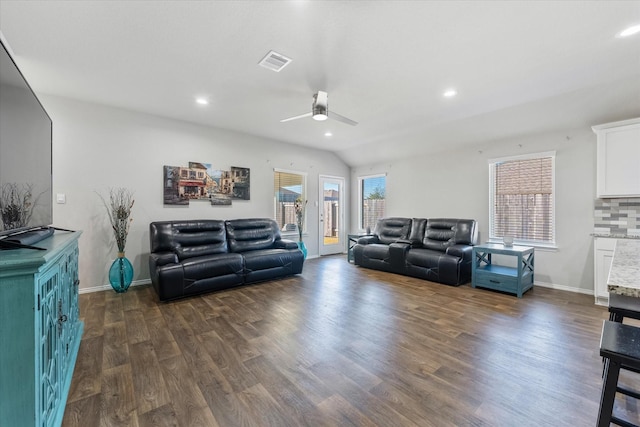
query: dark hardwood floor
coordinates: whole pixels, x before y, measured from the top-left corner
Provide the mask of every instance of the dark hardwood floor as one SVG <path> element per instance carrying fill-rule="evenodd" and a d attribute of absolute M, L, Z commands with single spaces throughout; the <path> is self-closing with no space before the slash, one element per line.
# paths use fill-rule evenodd
<path fill-rule="evenodd" d="M 535 287 L 522 298 L 467 286 L 457 288 L 361 268 L 347 263 L 344 255 L 308 260 L 301 276 L 194 297 L 170 303 L 159 303 L 151 286 L 132 287 L 126 295 L 107 291 L 80 295 L 80 308 L 85 328 L 66 409 L 63 426 L 523 426 L 594 426 L 597 417 L 601 387 L 602 363 L 598 353 L 602 320 L 608 317 L 605 308 L 594 305 L 592 296 Z M 638 424 L 638 409 L 634 400 L 619 399 L 615 410 Z"/>

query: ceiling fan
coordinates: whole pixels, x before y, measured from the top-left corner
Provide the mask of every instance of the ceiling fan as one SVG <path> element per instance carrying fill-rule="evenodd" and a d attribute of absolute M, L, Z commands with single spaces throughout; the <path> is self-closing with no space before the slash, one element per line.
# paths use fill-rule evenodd
<path fill-rule="evenodd" d="M 315 120 L 322 121 L 329 118 L 354 126 L 355 126 L 359 123 L 339 114 L 329 111 L 328 106 L 328 93 L 323 91 L 319 91 L 313 95 L 312 111 L 308 113 L 280 120 L 281 122 L 285 122 L 299 119 L 307 117 L 311 117 Z"/>

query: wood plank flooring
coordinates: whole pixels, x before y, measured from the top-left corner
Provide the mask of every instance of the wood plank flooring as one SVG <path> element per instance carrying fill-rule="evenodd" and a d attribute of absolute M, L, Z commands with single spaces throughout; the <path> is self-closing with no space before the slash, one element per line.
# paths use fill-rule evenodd
<path fill-rule="evenodd" d="M 160 304 L 151 286 L 133 287 L 125 295 L 107 291 L 80 295 L 80 308 L 85 327 L 64 418 L 63 426 L 375 426 L 593 426 L 597 417 L 602 379 L 602 363 L 598 351 L 602 320 L 607 318 L 606 308 L 595 306 L 591 296 L 536 287 L 522 298 L 466 286 L 453 287 L 356 267 L 340 255 L 308 260 L 300 276 Z M 636 401 L 619 399 L 615 411 L 639 424 Z"/>

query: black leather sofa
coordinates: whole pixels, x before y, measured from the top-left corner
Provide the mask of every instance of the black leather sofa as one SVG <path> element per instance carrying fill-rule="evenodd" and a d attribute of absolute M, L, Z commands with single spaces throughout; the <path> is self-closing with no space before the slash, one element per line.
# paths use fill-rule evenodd
<path fill-rule="evenodd" d="M 163 221 L 150 223 L 150 250 L 149 265 L 151 280 L 160 300 L 165 301 L 216 290 L 298 274 L 302 272 L 304 257 L 296 242 L 282 239 L 277 223 L 273 220 L 263 218 L 259 219 Z"/>
<path fill-rule="evenodd" d="M 471 280 L 472 248 L 477 242 L 477 227 L 476 220 L 443 218 L 430 219 L 393 217 L 380 219 L 377 223 L 373 235 L 359 238 L 357 244 L 353 247 L 354 263 L 359 266 L 416 277 L 445 284 L 458 286 Z"/>

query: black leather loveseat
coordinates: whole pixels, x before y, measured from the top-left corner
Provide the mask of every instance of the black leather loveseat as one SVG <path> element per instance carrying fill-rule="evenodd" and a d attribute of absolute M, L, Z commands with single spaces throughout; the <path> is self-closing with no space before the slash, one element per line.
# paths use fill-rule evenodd
<path fill-rule="evenodd" d="M 373 235 L 361 237 L 353 248 L 354 261 L 356 265 L 420 278 L 449 285 L 458 285 L 471 281 L 472 248 L 477 242 L 477 226 L 475 220 L 442 218 L 433 219 L 396 217 L 380 219 L 377 223 Z"/>
<path fill-rule="evenodd" d="M 163 301 L 301 273 L 304 261 L 304 257 L 296 242 L 282 239 L 277 223 L 270 219 L 238 219 L 234 220 L 192 220 L 151 222 L 150 227 L 150 249 L 149 266 L 152 283 L 159 297 Z"/>

